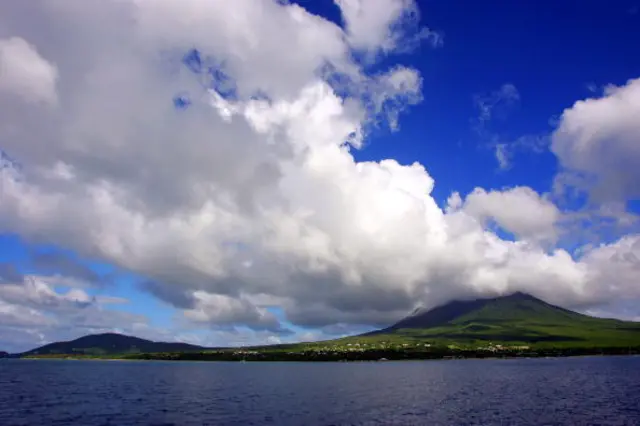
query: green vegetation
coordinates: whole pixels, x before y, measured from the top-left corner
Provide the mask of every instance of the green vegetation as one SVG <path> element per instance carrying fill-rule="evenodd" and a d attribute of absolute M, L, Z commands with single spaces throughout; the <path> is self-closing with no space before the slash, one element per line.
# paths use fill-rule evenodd
<path fill-rule="evenodd" d="M 527 294 L 518 293 L 499 298 L 452 302 L 426 312 L 417 312 L 388 328 L 367 334 L 320 342 L 240 348 L 226 348 L 210 349 L 177 343 L 156 343 L 120 335 L 106 335 L 90 336 L 71 342 L 49 345 L 22 355 L 29 357 L 43 357 L 97 359 L 131 359 L 237 361 L 344 361 L 394 359 L 413 359 L 558 356 L 616 354 L 640 354 L 640 323 L 590 317 L 548 304 Z M 104 343 L 117 337 L 122 340 L 120 346 Z M 178 350 L 172 345 L 182 345 Z M 98 341 L 89 339 L 99 337 Z"/>
<path fill-rule="evenodd" d="M 464 302 L 453 302 L 420 315 L 411 316 L 388 328 L 365 336 L 346 339 L 359 341 L 364 337 L 370 342 L 382 341 L 399 342 L 409 345 L 426 341 L 441 345 L 453 345 L 468 348 L 511 346 L 547 348 L 640 347 L 640 323 L 591 317 L 551 305 L 526 294 L 517 293 L 510 296 Z"/>

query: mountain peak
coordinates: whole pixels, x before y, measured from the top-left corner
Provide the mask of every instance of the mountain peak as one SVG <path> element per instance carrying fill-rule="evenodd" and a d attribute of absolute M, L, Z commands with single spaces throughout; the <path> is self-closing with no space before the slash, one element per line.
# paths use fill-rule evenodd
<path fill-rule="evenodd" d="M 522 291 L 516 291 L 516 292 L 498 297 L 496 299 L 504 298 L 519 299 L 531 300 L 542 301 L 528 293 L 520 292 Z"/>
<path fill-rule="evenodd" d="M 484 298 L 479 298 L 471 300 L 455 300 L 428 310 L 421 308 L 414 310 L 411 314 L 390 327 L 375 333 L 381 333 L 393 330 L 409 328 L 428 328 L 441 326 L 462 319 L 473 312 L 485 310 L 489 307 L 496 312 L 500 311 L 502 315 L 515 316 L 522 315 L 524 311 L 530 311 L 536 306 L 540 309 L 553 306 L 527 293 L 518 291 L 510 294 L 496 297 Z M 559 310 L 563 308 L 556 308 Z"/>
<path fill-rule="evenodd" d="M 387 328 L 356 337 L 361 338 L 370 338 L 376 342 L 386 343 L 403 341 L 410 345 L 421 341 L 433 345 L 488 348 L 498 343 L 520 348 L 541 345 L 545 347 L 637 347 L 640 343 L 640 323 L 592 317 L 551 304 L 527 293 L 521 292 L 514 292 L 509 294 L 494 297 L 469 300 L 454 300 L 428 310 L 415 311 L 410 315 Z"/>
<path fill-rule="evenodd" d="M 640 339 L 640 324 L 591 317 L 553 305 L 524 292 L 515 292 L 510 294 L 496 297 L 471 300 L 455 300 L 428 310 L 415 312 L 388 328 L 366 334 L 370 336 L 378 336 L 392 335 L 413 340 L 424 339 L 428 341 L 463 342 L 475 344 L 479 342 L 516 342 L 520 344 L 526 344 L 542 342 L 564 342 L 564 344 L 581 344 L 588 337 L 601 344 L 608 338 L 613 345 L 628 341 L 637 343 Z"/>

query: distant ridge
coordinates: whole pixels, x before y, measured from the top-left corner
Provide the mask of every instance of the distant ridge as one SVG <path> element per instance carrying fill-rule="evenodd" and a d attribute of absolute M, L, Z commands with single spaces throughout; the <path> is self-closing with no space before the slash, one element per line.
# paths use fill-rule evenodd
<path fill-rule="evenodd" d="M 45 355 L 109 355 L 133 353 L 174 352 L 194 352 L 208 349 L 200 346 L 184 343 L 160 342 L 156 342 L 136 337 L 113 333 L 104 333 L 100 334 L 89 335 L 70 341 L 52 343 L 20 354 L 22 356 Z"/>

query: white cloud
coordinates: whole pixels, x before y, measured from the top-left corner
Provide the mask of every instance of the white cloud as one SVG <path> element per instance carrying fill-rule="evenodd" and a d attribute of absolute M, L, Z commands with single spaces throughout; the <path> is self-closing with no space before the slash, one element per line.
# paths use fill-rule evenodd
<path fill-rule="evenodd" d="M 148 320 L 144 316 L 131 314 L 120 311 L 105 309 L 105 305 L 116 302 L 123 303 L 124 299 L 105 296 L 90 296 L 85 290 L 61 285 L 59 277 L 26 275 L 24 279 L 17 282 L 7 282 L 0 284 L 0 348 L 9 351 L 21 351 L 31 349 L 36 346 L 56 341 L 79 337 L 84 334 L 118 330 L 131 333 L 149 330 Z"/>
<path fill-rule="evenodd" d="M 57 70 L 55 66 L 42 57 L 35 47 L 19 36 L 4 39 L 0 39 L 0 93 L 15 95 L 28 102 L 54 104 L 57 98 L 56 91 Z"/>
<path fill-rule="evenodd" d="M 0 287 L 0 296 L 6 302 L 16 304 L 23 306 L 30 306 L 36 308 L 42 306 L 46 306 L 56 310 L 72 310 L 76 307 L 83 307 L 92 303 L 92 299 L 84 290 L 76 288 L 70 288 L 63 294 L 54 291 L 53 286 L 59 282 L 55 277 L 48 277 L 26 276 L 24 282 L 13 284 L 6 284 Z"/>
<path fill-rule="evenodd" d="M 549 134 L 527 134 L 512 140 L 506 140 L 494 134 L 492 141 L 495 156 L 498 163 L 499 169 L 503 171 L 511 169 L 513 165 L 513 158 L 517 152 L 525 152 L 539 154 L 547 151 L 549 147 Z"/>
<path fill-rule="evenodd" d="M 352 37 L 360 37 L 364 46 L 380 46 L 380 37 L 352 35 L 370 29 L 344 32 L 337 26 L 294 5 L 242 0 L 232 2 L 149 0 L 62 2 L 42 0 L 27 3 L 0 3 L 1 36 L 27 39 L 58 69 L 58 108 L 27 108 L 0 115 L 0 135 L 4 149 L 24 167 L 9 164 L 0 170 L 0 231 L 11 231 L 31 240 L 56 244 L 148 278 L 147 290 L 183 311 L 187 319 L 200 323 L 227 325 L 237 321 L 260 330 L 277 326 L 266 306 L 275 302 L 294 323 L 314 326 L 368 324 L 386 325 L 418 304 L 433 305 L 453 298 L 525 290 L 554 302 L 580 304 L 613 297 L 595 277 L 609 265 L 593 255 L 577 260 L 564 250 L 545 251 L 537 242 L 552 238 L 557 209 L 527 187 L 501 192 L 478 191 L 444 212 L 430 195 L 436 182 L 419 163 L 403 165 L 392 159 L 375 162 L 357 162 L 349 151 L 362 145 L 368 124 L 386 119 L 393 126 L 400 110 L 422 98 L 418 71 L 397 66 L 372 76 L 352 58 Z M 215 74 L 191 71 L 180 60 L 196 46 L 201 58 L 190 67 L 216 66 Z M 523 239 L 505 242 L 490 230 L 489 217 Z M 624 274 L 613 278 L 621 290 L 617 297 L 637 292 Z M 179 95 L 189 99 L 188 108 L 175 109 L 173 101 Z M 10 111 L 10 101 L 0 96 L 0 110 Z M 337 76 L 347 90 L 338 90 L 332 78 Z M 513 201 L 524 209 L 508 212 Z M 68 268 L 68 274 L 83 275 L 77 268 Z M 70 296 L 81 301 L 81 288 Z M 615 244 L 598 250 L 618 250 Z"/>
<path fill-rule="evenodd" d="M 337 337 L 333 335 L 325 334 L 320 331 L 292 333 L 284 335 L 265 330 L 255 330 L 243 328 L 231 329 L 211 330 L 204 332 L 185 332 L 179 335 L 181 341 L 189 342 L 194 344 L 212 347 L 240 347 L 291 343 L 305 341 L 310 341 L 325 340 Z"/>
<path fill-rule="evenodd" d="M 495 156 L 499 166 L 500 170 L 506 170 L 512 167 L 511 160 L 511 154 L 506 143 L 499 143 L 495 145 Z"/>
<path fill-rule="evenodd" d="M 235 299 L 231 297 L 217 294 L 211 294 L 201 291 L 196 291 L 193 295 L 195 299 L 194 307 L 190 309 L 185 310 L 184 314 L 186 318 L 197 323 L 212 324 L 218 326 L 242 324 L 255 329 L 263 329 L 277 331 L 281 328 L 277 319 L 274 315 L 264 308 L 256 306 L 245 299 Z"/>
<path fill-rule="evenodd" d="M 561 218 L 561 214 L 557 207 L 549 200 L 542 197 L 530 188 L 526 187 L 516 187 L 501 191 L 492 190 L 488 192 L 481 188 L 477 188 L 465 198 L 463 209 L 468 214 L 484 224 L 491 220 L 508 232 L 512 233 L 519 239 L 541 242 L 545 241 L 554 243 L 558 238 L 556 226 Z"/>
<path fill-rule="evenodd" d="M 411 105 L 419 103 L 422 99 L 421 89 L 422 83 L 422 79 L 417 70 L 400 66 L 390 71 L 376 77 L 374 87 L 370 88 L 377 115 L 382 117 L 392 130 L 398 130 L 398 123 L 399 113 L 405 105 Z"/>
<path fill-rule="evenodd" d="M 216 298 L 199 293 L 195 295 L 199 302 L 196 309 L 185 311 L 185 315 L 191 322 L 177 322 L 169 328 L 153 326 L 146 317 L 108 308 L 108 305 L 129 303 L 128 299 L 102 294 L 90 297 L 84 290 L 65 286 L 68 277 L 28 275 L 15 282 L 4 282 L 0 284 L 0 350 L 17 353 L 56 341 L 68 341 L 92 333 L 117 332 L 157 341 L 178 341 L 211 347 L 256 345 L 327 339 L 337 336 L 335 332 L 325 332 L 321 330 L 293 332 L 281 329 L 268 312 L 260 308 L 254 317 L 248 317 L 242 309 L 237 309 L 239 302 L 230 298 Z M 274 301 L 264 297 L 255 297 L 255 302 L 268 304 Z M 202 323 L 211 322 L 214 327 L 202 327 Z M 246 327 L 232 327 L 243 323 Z"/>
<path fill-rule="evenodd" d="M 640 79 L 634 79 L 619 87 L 611 86 L 606 88 L 603 96 L 579 101 L 563 112 L 559 125 L 553 135 L 551 148 L 567 172 L 576 174 L 582 178 L 582 185 L 598 201 L 619 201 L 640 198 L 640 119 Z"/>
<path fill-rule="evenodd" d="M 586 251 L 582 261 L 590 266 L 590 279 L 588 283 L 588 292 L 592 294 L 595 299 L 611 300 L 611 301 L 631 299 L 640 297 L 640 289 L 637 285 L 637 278 L 640 271 L 640 235 L 628 235 L 611 244 L 604 244 Z"/>
<path fill-rule="evenodd" d="M 422 39 L 429 39 L 433 45 L 439 45 L 443 42 L 441 35 L 424 27 L 419 29 L 418 25 L 420 14 L 414 0 L 334 0 L 339 7 L 346 27 L 346 33 L 349 44 L 355 49 L 369 52 L 374 54 L 380 51 L 387 52 L 409 49 L 414 46 Z"/>
<path fill-rule="evenodd" d="M 479 116 L 472 118 L 472 128 L 478 135 L 494 152 L 500 170 L 504 171 L 512 168 L 512 159 L 516 151 L 525 149 L 539 152 L 544 144 L 542 143 L 544 138 L 533 135 L 526 135 L 514 140 L 507 140 L 498 133 L 493 131 L 491 123 L 499 119 L 504 119 L 507 113 L 514 105 L 520 101 L 520 93 L 514 84 L 510 83 L 504 83 L 500 88 L 489 93 L 475 95 L 473 100 Z"/>

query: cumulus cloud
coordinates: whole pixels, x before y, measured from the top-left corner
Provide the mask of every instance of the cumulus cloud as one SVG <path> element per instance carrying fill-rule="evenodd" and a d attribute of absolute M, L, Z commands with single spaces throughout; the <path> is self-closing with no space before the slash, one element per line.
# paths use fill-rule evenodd
<path fill-rule="evenodd" d="M 217 294 L 210 294 L 202 291 L 198 291 L 193 294 L 194 300 L 194 306 L 184 312 L 186 318 L 195 322 L 204 323 L 211 323 L 217 326 L 241 324 L 250 328 L 258 330 L 262 329 L 276 331 L 280 331 L 281 329 L 279 322 L 275 316 L 264 308 L 260 308 L 246 300 L 241 298 L 233 298 L 228 296 Z"/>
<path fill-rule="evenodd" d="M 18 37 L 0 39 L 0 93 L 15 95 L 26 101 L 36 103 L 56 103 L 56 89 L 57 71 L 56 67 L 41 56 L 33 45 L 29 44 L 25 39 Z"/>
<path fill-rule="evenodd" d="M 551 148 L 565 170 L 576 178 L 580 179 L 582 188 L 588 190 L 591 196 L 601 202 L 612 202 L 640 198 L 640 120 L 640 79 L 634 79 L 619 87 L 611 85 L 606 88 L 602 96 L 579 101 L 563 112 L 558 126 L 553 135 Z"/>
<path fill-rule="evenodd" d="M 513 234 L 519 239 L 543 242 L 547 241 L 552 243 L 556 241 L 558 236 L 556 227 L 561 217 L 560 211 L 551 201 L 542 197 L 530 188 L 526 187 L 516 187 L 503 191 L 487 191 L 481 188 L 477 188 L 465 198 L 463 209 L 468 214 L 484 224 L 491 219 L 504 230 Z"/>
<path fill-rule="evenodd" d="M 90 333 L 109 331 L 117 329 L 132 333 L 143 332 L 149 328 L 148 321 L 145 317 L 120 311 L 106 309 L 106 305 L 114 303 L 122 303 L 123 299 L 103 296 L 91 296 L 86 290 L 67 286 L 58 277 L 27 275 L 20 281 L 6 282 L 0 286 L 0 345 L 4 350 L 19 351 L 30 349 L 36 345 L 58 340 L 66 340 Z"/>
<path fill-rule="evenodd" d="M 35 308 L 46 306 L 54 310 L 62 310 L 75 311 L 75 308 L 88 306 L 94 301 L 84 290 L 75 288 L 68 288 L 65 293 L 59 293 L 54 290 L 54 282 L 41 277 L 27 276 L 23 283 L 3 286 L 1 291 L 2 295 L 2 299 L 6 302 L 28 307 Z"/>
<path fill-rule="evenodd" d="M 317 327 L 389 324 L 419 304 L 430 306 L 455 298 L 523 290 L 566 305 L 591 303 L 613 297 L 606 289 L 610 256 L 602 254 L 622 249 L 621 242 L 598 248 L 578 259 L 563 249 L 549 249 L 540 242 L 553 239 L 557 209 L 530 189 L 480 190 L 442 210 L 431 195 L 435 181 L 420 163 L 401 164 L 392 159 L 358 163 L 350 152 L 362 146 L 371 121 L 396 126 L 400 111 L 421 99 L 420 76 L 415 69 L 396 67 L 372 74 L 354 59 L 353 51 L 363 47 L 392 50 L 395 19 L 353 14 L 358 2 L 340 1 L 347 24 L 346 30 L 295 5 L 266 1 L 131 0 L 68 2 L 42 0 L 30 2 L 5 2 L 0 5 L 0 37 L 21 37 L 57 67 L 56 106 L 42 109 L 24 99 L 18 108 L 12 98 L 0 97 L 0 139 L 6 152 L 18 161 L 0 168 L 0 231 L 16 232 L 30 241 L 55 244 L 146 278 L 142 288 L 174 305 L 189 322 L 214 326 L 240 323 L 254 329 L 253 333 L 272 333 L 280 326 L 268 308 L 277 305 L 293 324 Z M 618 296 L 639 297 L 631 272 L 614 276 Z M 67 296 L 46 295 L 57 304 L 89 303 L 79 291 Z M 491 220 L 518 237 L 515 241 L 501 239 L 492 229 Z M 375 4 L 402 11 L 414 3 L 389 0 Z"/>

